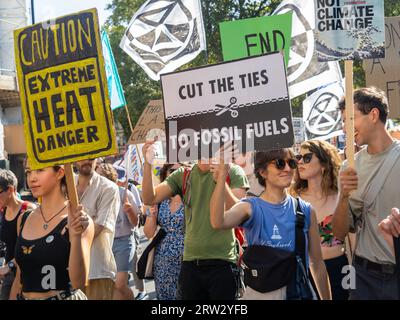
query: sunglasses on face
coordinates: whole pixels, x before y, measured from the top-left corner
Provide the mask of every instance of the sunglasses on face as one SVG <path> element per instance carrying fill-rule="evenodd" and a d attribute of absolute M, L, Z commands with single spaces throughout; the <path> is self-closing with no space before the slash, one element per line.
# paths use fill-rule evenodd
<path fill-rule="evenodd" d="M 282 170 L 286 167 L 286 163 L 292 169 L 296 169 L 297 167 L 297 161 L 294 159 L 277 159 L 270 161 L 275 164 L 275 166 L 278 170 Z"/>
<path fill-rule="evenodd" d="M 299 160 L 303 159 L 303 162 L 306 164 L 310 163 L 312 159 L 313 153 L 307 153 L 303 155 L 299 154 L 297 155 L 296 156 L 297 161 L 301 161 Z"/>

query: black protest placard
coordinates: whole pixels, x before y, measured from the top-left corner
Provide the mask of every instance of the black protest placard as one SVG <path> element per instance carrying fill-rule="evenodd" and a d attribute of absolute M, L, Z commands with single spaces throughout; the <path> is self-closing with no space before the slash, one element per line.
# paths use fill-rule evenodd
<path fill-rule="evenodd" d="M 240 152 L 274 149 L 293 146 L 294 140 L 290 102 L 288 93 L 284 61 L 282 53 L 273 53 L 266 55 L 254 57 L 213 65 L 185 71 L 167 74 L 161 76 L 167 137 L 167 150 L 168 162 L 186 161 L 211 158 L 223 143 L 234 140 Z"/>

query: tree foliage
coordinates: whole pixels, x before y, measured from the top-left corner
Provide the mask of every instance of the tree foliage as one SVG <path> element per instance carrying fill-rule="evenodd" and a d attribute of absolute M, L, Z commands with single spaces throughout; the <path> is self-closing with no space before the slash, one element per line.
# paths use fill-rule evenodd
<path fill-rule="evenodd" d="M 133 126 L 134 126 L 143 110 L 149 100 L 161 98 L 161 90 L 159 82 L 151 80 L 139 66 L 124 52 L 119 47 L 119 43 L 128 24 L 133 15 L 146 0 L 113 0 L 107 9 L 113 11 L 108 19 L 105 26 L 110 38 L 110 41 L 125 94 Z M 195 59 L 189 63 L 180 68 L 185 69 L 194 67 L 223 61 L 219 29 L 219 23 L 223 21 L 227 21 L 252 17 L 262 16 L 273 11 L 282 0 L 263 0 L 259 1 L 251 0 L 202 0 L 202 7 L 207 43 L 207 52 L 201 54 Z M 114 116 L 122 125 L 125 131 L 126 136 L 129 137 L 130 131 L 124 107 L 114 111 Z"/>
<path fill-rule="evenodd" d="M 106 23 L 106 28 L 109 35 L 111 44 L 124 90 L 133 127 L 150 99 L 161 99 L 161 90 L 159 82 L 151 80 L 139 66 L 124 52 L 118 47 L 128 23 L 134 14 L 146 0 L 113 0 L 108 7 L 112 12 Z M 202 7 L 207 43 L 207 52 L 201 54 L 195 59 L 180 68 L 185 69 L 208 64 L 217 63 L 223 61 L 219 29 L 219 22 L 262 16 L 271 13 L 283 0 L 202 0 Z M 355 87 L 365 86 L 365 76 L 361 61 L 354 61 L 354 70 Z M 385 0 L 385 16 L 392 16 L 400 15 L 400 0 Z M 127 138 L 131 134 L 124 107 L 114 111 L 114 116 L 122 124 Z M 293 111 L 296 115 L 300 115 L 300 109 L 304 96 L 292 100 Z"/>

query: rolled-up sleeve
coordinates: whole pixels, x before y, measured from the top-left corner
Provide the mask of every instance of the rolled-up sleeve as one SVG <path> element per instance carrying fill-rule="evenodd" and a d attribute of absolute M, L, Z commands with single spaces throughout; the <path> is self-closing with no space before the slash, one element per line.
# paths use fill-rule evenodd
<path fill-rule="evenodd" d="M 121 205 L 120 200 L 119 191 L 117 185 L 112 185 L 110 184 L 102 189 L 97 208 L 97 216 L 94 222 L 98 225 L 102 226 L 112 232 L 115 232 L 115 227 L 116 221 L 120 206 Z"/>

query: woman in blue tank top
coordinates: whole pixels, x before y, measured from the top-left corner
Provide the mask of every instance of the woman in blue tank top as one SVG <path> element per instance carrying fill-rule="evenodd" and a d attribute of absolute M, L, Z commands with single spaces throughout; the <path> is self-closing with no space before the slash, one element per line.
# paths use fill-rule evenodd
<path fill-rule="evenodd" d="M 15 248 L 15 258 L 17 266 L 17 270 L 11 293 L 10 299 L 29 300 L 83 300 L 87 297 L 79 289 L 83 288 L 88 278 L 90 253 L 90 249 L 94 234 L 94 227 L 93 222 L 83 210 L 81 204 L 76 208 L 75 212 L 71 212 L 66 195 L 64 168 L 60 166 L 49 167 L 44 169 L 32 170 L 27 165 L 26 172 L 28 184 L 35 198 L 41 197 L 41 204 L 37 209 L 27 211 L 19 217 L 17 224 L 18 237 Z"/>
<path fill-rule="evenodd" d="M 295 245 L 296 200 L 288 194 L 287 189 L 291 184 L 297 164 L 292 149 L 281 149 L 265 152 L 257 152 L 255 156 L 254 172 L 260 184 L 265 188 L 260 197 L 245 199 L 239 202 L 229 210 L 224 213 L 224 189 L 228 166 L 220 164 L 217 184 L 210 203 L 211 215 L 211 225 L 217 229 L 228 229 L 238 226 L 244 227 L 248 245 L 262 245 L 294 252 Z M 321 252 L 316 215 L 314 211 L 309 204 L 299 199 L 300 207 L 305 216 L 305 225 L 303 230 L 306 236 L 306 256 L 307 264 L 310 268 L 316 284 L 321 299 L 330 299 L 331 295 L 327 273 Z M 259 292 L 247 286 L 243 299 L 268 300 L 286 300 L 286 287 L 266 293 Z"/>

